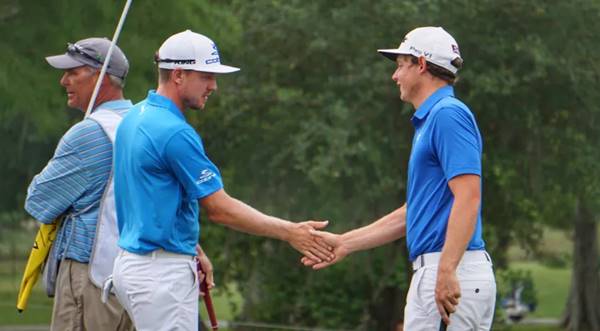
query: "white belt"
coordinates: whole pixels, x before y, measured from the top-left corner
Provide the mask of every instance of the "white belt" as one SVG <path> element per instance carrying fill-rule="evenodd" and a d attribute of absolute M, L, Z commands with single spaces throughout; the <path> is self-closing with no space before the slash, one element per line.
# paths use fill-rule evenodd
<path fill-rule="evenodd" d="M 185 254 L 169 252 L 162 249 L 158 249 L 146 254 L 138 254 L 126 251 L 127 250 L 121 250 L 121 254 L 124 255 L 135 255 L 136 257 L 149 258 L 147 259 L 167 258 L 182 259 L 189 260 L 193 260 L 194 256 L 189 255 Z"/>
<path fill-rule="evenodd" d="M 413 268 L 413 272 L 423 267 L 427 266 L 438 265 L 441 256 L 441 252 L 434 252 L 420 255 L 412 262 Z M 474 251 L 465 251 L 465 252 L 459 264 L 468 263 L 479 263 L 483 262 L 492 263 L 491 258 L 488 253 L 484 250 L 478 250 Z"/>

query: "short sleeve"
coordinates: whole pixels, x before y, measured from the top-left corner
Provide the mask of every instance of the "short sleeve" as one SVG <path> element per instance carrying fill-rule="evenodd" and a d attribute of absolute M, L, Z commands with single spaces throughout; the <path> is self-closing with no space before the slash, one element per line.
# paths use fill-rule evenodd
<path fill-rule="evenodd" d="M 214 193 L 223 188 L 221 176 L 218 169 L 205 154 L 200 138 L 193 129 L 185 129 L 174 134 L 170 139 L 165 146 L 165 161 L 183 187 L 187 195 L 191 199 L 200 199 Z"/>
<path fill-rule="evenodd" d="M 448 181 L 457 176 L 467 174 L 473 174 L 481 176 L 481 138 L 474 118 L 468 110 L 457 107 L 446 107 L 437 111 L 433 122 L 432 141 L 433 149 L 437 156 L 446 178 Z"/>

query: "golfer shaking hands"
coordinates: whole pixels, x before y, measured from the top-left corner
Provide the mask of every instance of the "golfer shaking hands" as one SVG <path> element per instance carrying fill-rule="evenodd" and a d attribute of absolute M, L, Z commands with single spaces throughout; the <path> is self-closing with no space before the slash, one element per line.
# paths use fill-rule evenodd
<path fill-rule="evenodd" d="M 336 258 L 332 261 L 316 262 L 307 257 L 303 258 L 304 265 L 319 269 L 336 262 L 352 252 L 376 247 L 406 236 L 409 255 L 414 270 L 405 307 L 404 330 L 441 330 L 447 324 L 449 330 L 490 330 L 494 313 L 496 289 L 491 260 L 482 237 L 481 202 L 482 140 L 475 118 L 467 106 L 454 95 L 453 85 L 463 61 L 456 40 L 441 27 L 420 27 L 409 32 L 397 49 L 382 49 L 378 52 L 397 63 L 392 78 L 399 89 L 401 99 L 413 105 L 416 110 L 411 120 L 415 129 L 409 162 L 406 204 L 371 224 L 340 235 L 319 231 L 315 232 L 335 248 Z"/>
<path fill-rule="evenodd" d="M 188 30 L 169 37 L 162 45 L 155 57 L 159 72 L 158 89 L 149 92 L 147 98 L 133 107 L 123 120 L 117 132 L 115 151 L 115 195 L 120 236 L 118 244 L 121 250 L 114 264 L 113 279 L 118 299 L 128 311 L 137 330 L 198 330 L 198 289 L 194 257 L 199 234 L 199 207 L 204 208 L 211 220 L 236 230 L 287 241 L 298 251 L 314 260 L 327 261 L 334 257 L 329 248 L 310 234 L 312 230 L 325 227 L 327 222 L 314 222 L 294 223 L 264 214 L 227 194 L 224 189 L 219 170 L 206 154 L 200 136 L 185 120 L 184 112 L 190 109 L 197 110 L 203 109 L 209 97 L 217 88 L 216 75 L 237 72 L 238 68 L 222 65 L 216 44 L 205 36 Z"/>

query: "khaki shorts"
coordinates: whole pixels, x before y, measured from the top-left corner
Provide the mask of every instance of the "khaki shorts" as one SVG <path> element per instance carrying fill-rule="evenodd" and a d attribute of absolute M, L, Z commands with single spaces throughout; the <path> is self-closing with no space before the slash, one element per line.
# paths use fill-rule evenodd
<path fill-rule="evenodd" d="M 107 304 L 101 303 L 101 289 L 93 285 L 90 280 L 88 264 L 81 263 L 70 259 L 65 259 L 60 263 L 56 286 L 56 291 L 52 316 L 51 331 L 120 331 L 133 330 L 133 326 L 129 317 L 116 298 L 114 294 L 110 295 Z"/>

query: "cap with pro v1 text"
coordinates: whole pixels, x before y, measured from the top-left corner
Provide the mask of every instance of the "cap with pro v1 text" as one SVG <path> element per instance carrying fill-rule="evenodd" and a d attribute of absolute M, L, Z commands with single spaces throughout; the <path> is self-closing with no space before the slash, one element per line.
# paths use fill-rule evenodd
<path fill-rule="evenodd" d="M 378 52 L 383 55 L 394 61 L 398 55 L 412 55 L 416 57 L 424 57 L 427 61 L 442 67 L 448 70 L 454 74 L 456 74 L 459 68 L 452 63 L 456 58 L 461 58 L 458 45 L 455 39 L 446 31 L 440 27 L 419 27 L 409 32 L 397 49 L 379 49 Z"/>

